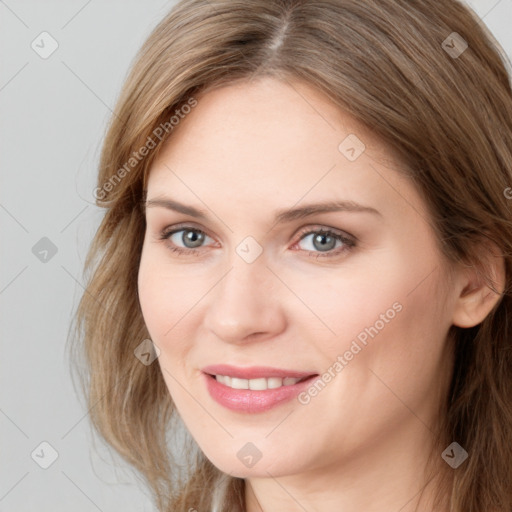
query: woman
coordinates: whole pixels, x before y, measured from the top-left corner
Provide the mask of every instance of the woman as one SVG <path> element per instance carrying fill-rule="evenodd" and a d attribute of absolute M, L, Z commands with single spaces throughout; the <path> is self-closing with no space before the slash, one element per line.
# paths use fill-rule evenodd
<path fill-rule="evenodd" d="M 126 82 L 104 143 L 95 198 L 106 211 L 85 263 L 91 274 L 77 313 L 77 328 L 90 374 L 84 382 L 94 426 L 114 448 L 148 480 L 160 511 L 429 511 L 512 511 L 512 304 L 511 300 L 512 258 L 512 95 L 509 77 L 496 43 L 474 14 L 457 1 L 363 0 L 193 0 L 180 2 L 147 39 Z"/>

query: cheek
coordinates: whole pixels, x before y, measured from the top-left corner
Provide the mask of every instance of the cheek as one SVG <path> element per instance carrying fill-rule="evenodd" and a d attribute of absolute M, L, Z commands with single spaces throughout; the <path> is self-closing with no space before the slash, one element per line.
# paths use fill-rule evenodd
<path fill-rule="evenodd" d="M 140 304 L 148 328 L 160 337 L 172 328 L 192 305 L 193 301 L 197 301 L 201 291 L 198 287 L 202 285 L 199 280 L 190 281 L 190 277 L 180 265 L 171 263 L 168 255 L 160 243 L 154 243 L 146 240 L 143 247 L 138 275 L 138 287 Z"/>
<path fill-rule="evenodd" d="M 187 359 L 190 348 L 187 341 L 189 338 L 184 331 L 187 319 L 186 314 L 197 298 L 188 295 L 194 295 L 185 284 L 183 278 L 180 279 L 179 273 L 170 271 L 170 267 L 163 262 L 158 260 L 158 255 L 147 251 L 143 251 L 138 274 L 138 287 L 139 299 L 144 320 L 151 339 L 161 352 L 157 360 L 163 377 L 173 401 L 180 411 L 187 410 L 189 400 L 180 383 L 185 381 L 183 361 Z"/>
<path fill-rule="evenodd" d="M 407 295 L 414 286 L 416 275 L 420 274 L 419 270 L 411 272 L 396 270 L 404 266 L 396 254 L 387 253 L 386 257 L 374 254 L 372 258 L 361 258 L 335 268 L 298 275 L 289 273 L 282 279 L 288 283 L 303 304 L 291 298 L 288 304 L 290 314 L 296 313 L 294 317 L 306 332 L 316 330 L 323 333 L 316 338 L 322 339 L 322 346 L 332 353 L 341 351 L 354 338 L 360 334 L 363 340 L 365 331 L 376 324 L 379 330 L 385 328 L 399 316 L 409 298 Z"/>
<path fill-rule="evenodd" d="M 424 410 L 425 403 L 433 399 L 442 383 L 441 374 L 448 366 L 449 360 L 446 356 L 446 336 L 450 323 L 444 307 L 445 299 L 438 285 L 442 277 L 437 270 L 429 274 L 435 266 L 428 259 L 423 262 L 405 261 L 396 258 L 396 265 L 383 266 L 381 272 L 374 274 L 370 286 L 364 284 L 352 296 L 352 300 L 343 302 L 344 309 L 335 328 L 339 334 L 337 346 L 331 345 L 329 352 L 334 362 L 339 354 L 345 358 L 343 376 L 334 386 L 358 390 L 360 400 L 368 405 L 367 414 L 376 414 L 377 410 L 384 414 L 391 414 L 383 404 L 396 404 L 395 413 L 399 413 L 404 402 L 413 410 L 419 412 Z M 361 277 L 357 282 L 365 283 Z"/>
<path fill-rule="evenodd" d="M 157 250 L 145 248 L 142 253 L 138 276 L 138 289 L 140 305 L 145 323 L 152 340 L 165 353 L 171 350 L 175 352 L 187 348 L 178 340 L 187 340 L 186 336 L 181 335 L 180 331 L 185 323 L 187 313 L 199 299 L 201 292 L 196 286 L 191 286 L 190 280 L 188 279 L 174 267 L 169 266 L 168 262 L 163 261 Z"/>
<path fill-rule="evenodd" d="M 156 341 L 155 338 L 160 338 L 165 331 L 165 313 L 168 306 L 168 297 L 163 293 L 164 289 L 161 282 L 157 277 L 159 273 L 159 267 L 153 263 L 147 251 L 143 249 L 138 276 L 138 290 L 139 300 L 144 320 L 153 341 Z"/>
<path fill-rule="evenodd" d="M 394 366 L 409 363 L 419 364 L 422 357 L 436 358 L 435 350 L 440 351 L 450 324 L 447 312 L 443 306 L 445 298 L 437 285 L 442 278 L 436 253 L 424 244 L 422 258 L 414 257 L 411 250 L 382 251 L 379 255 L 375 253 L 365 262 L 360 259 L 330 272 L 295 280 L 294 291 L 314 314 L 315 318 L 307 314 L 300 320 L 303 332 L 323 331 L 321 346 L 326 365 L 331 365 L 341 355 L 348 351 L 347 358 L 356 359 L 363 365 L 390 363 Z"/>

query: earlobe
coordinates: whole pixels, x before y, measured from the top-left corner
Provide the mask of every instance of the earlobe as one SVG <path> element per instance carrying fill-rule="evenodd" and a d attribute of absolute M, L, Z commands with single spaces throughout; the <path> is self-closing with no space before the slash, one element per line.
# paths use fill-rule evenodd
<path fill-rule="evenodd" d="M 482 322 L 501 299 L 505 285 L 506 280 L 505 261 L 495 244 L 491 244 L 492 248 L 488 246 L 486 259 L 478 266 L 466 267 L 461 275 L 461 291 L 454 308 L 452 323 L 459 327 L 468 328 L 476 326 Z"/>

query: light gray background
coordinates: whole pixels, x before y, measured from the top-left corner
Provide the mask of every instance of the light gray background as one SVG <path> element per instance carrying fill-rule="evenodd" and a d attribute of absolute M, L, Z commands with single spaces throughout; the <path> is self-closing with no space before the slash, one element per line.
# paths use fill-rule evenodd
<path fill-rule="evenodd" d="M 70 319 L 82 291 L 81 274 L 87 247 L 103 213 L 94 206 L 95 171 L 105 127 L 130 64 L 137 50 L 151 30 L 176 2 L 159 0 L 94 0 L 28 1 L 0 0 L 0 135 L 1 186 L 0 191 L 0 219 L 2 231 L 0 278 L 1 343 L 0 404 L 0 512 L 26 512 L 153 511 L 148 492 L 134 477 L 133 473 L 96 438 L 91 437 L 87 411 L 77 397 L 71 381 L 66 348 L 66 340 Z M 474 0 L 469 2 L 505 49 L 510 59 L 512 55 L 512 0 Z M 30 455 L 44 440 L 58 452 L 58 457 L 48 469 L 42 469 Z M 46 59 L 41 58 L 30 46 L 44 30 L 58 42 L 58 49 Z M 32 247 L 45 236 L 57 247 L 57 253 L 43 263 L 33 252 Z M 43 446 L 33 457 L 42 462 L 51 455 Z"/>

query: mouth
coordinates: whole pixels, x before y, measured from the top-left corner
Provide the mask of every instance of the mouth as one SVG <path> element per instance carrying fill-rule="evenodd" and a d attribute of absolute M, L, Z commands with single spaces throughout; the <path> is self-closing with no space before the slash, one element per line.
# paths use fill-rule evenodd
<path fill-rule="evenodd" d="M 303 390 L 320 374 L 312 372 L 307 372 L 266 367 L 256 367 L 244 368 L 227 365 L 216 365 L 203 368 L 202 370 L 206 383 L 207 390 L 212 398 L 221 405 L 234 411 L 248 413 L 264 412 L 284 402 L 290 401 Z"/>
<path fill-rule="evenodd" d="M 201 370 L 208 375 L 215 377 L 219 382 L 235 389 L 252 389 L 249 385 L 262 386 L 265 379 L 266 388 L 271 389 L 285 385 L 292 385 L 314 375 L 319 373 L 296 370 L 280 369 L 281 368 L 259 366 L 245 367 L 238 367 L 227 364 L 218 364 L 205 367 Z M 253 389 L 260 389 L 258 386 Z"/>

